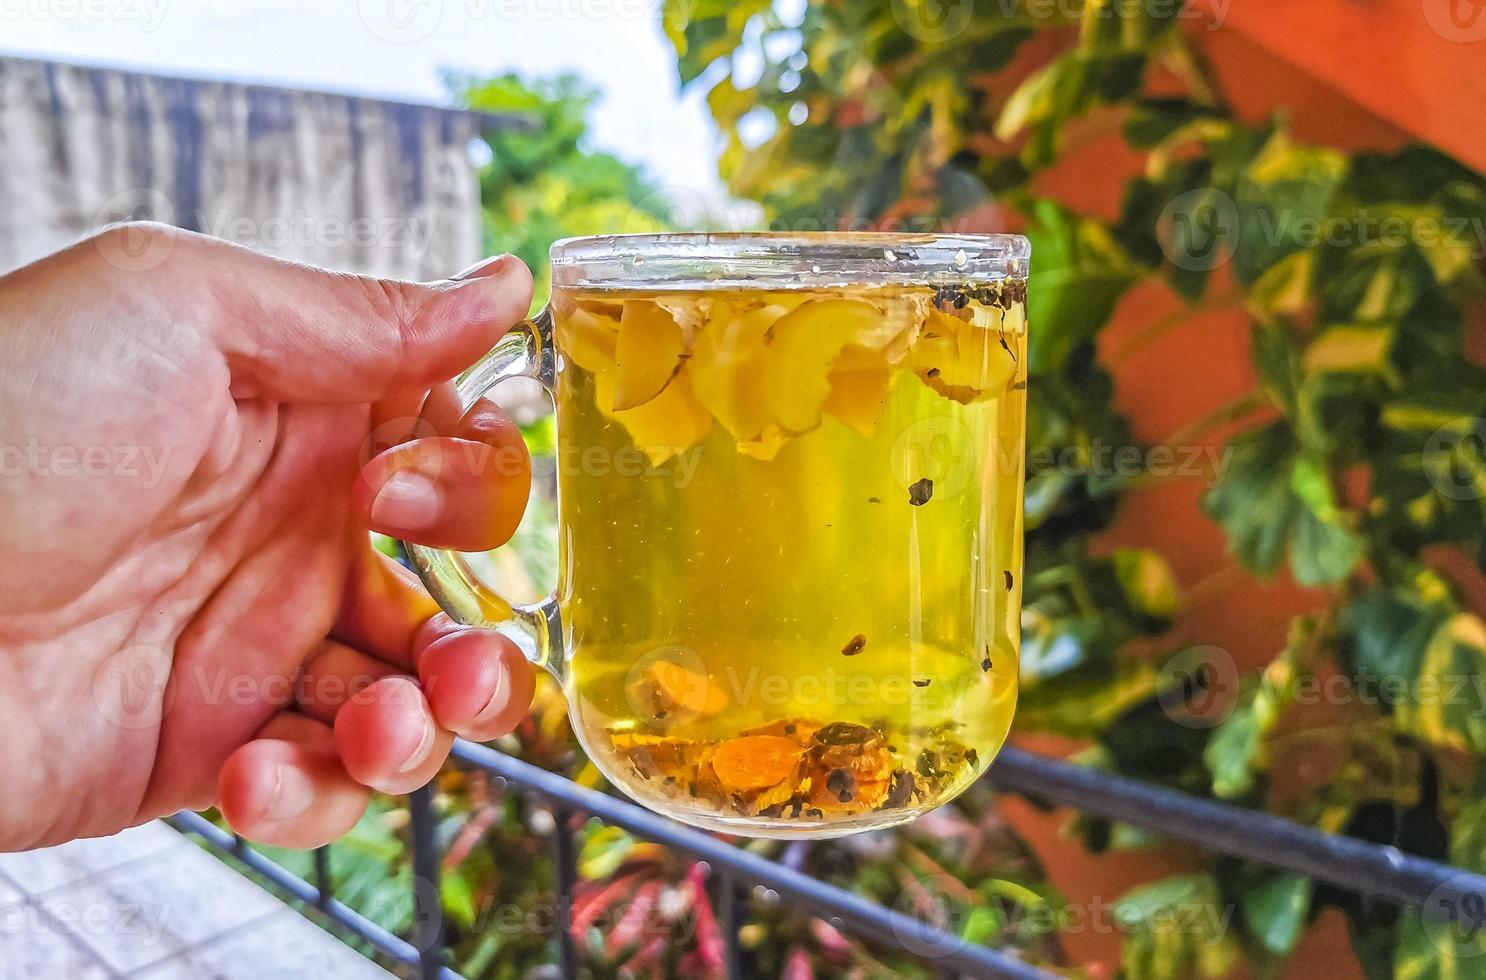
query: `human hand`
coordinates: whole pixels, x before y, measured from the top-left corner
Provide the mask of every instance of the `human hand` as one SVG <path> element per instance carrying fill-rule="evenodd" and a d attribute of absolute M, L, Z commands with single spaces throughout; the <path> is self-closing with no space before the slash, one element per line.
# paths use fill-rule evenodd
<path fill-rule="evenodd" d="M 483 551 L 508 539 L 524 511 L 531 469 L 518 428 L 488 402 L 460 416 L 447 380 L 484 354 L 528 310 L 531 275 L 513 256 L 490 261 L 459 281 L 419 285 L 340 275 L 282 262 L 161 225 L 118 226 L 0 280 L 0 775 L 0 852 L 109 833 L 185 808 L 218 807 L 236 831 L 256 840 L 295 848 L 324 844 L 352 827 L 371 790 L 406 793 L 434 776 L 457 734 L 487 740 L 511 730 L 528 706 L 535 681 L 530 665 L 508 639 L 450 623 L 409 573 L 371 547 L 367 529 L 442 547 Z M 447 423 L 430 432 L 418 419 L 426 401 L 444 406 Z"/>

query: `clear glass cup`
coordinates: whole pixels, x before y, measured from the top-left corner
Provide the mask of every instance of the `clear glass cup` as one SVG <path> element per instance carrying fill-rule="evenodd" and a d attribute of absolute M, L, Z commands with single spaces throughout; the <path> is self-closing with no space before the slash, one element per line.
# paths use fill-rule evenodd
<path fill-rule="evenodd" d="M 648 807 L 694 825 L 735 834 L 776 837 L 830 836 L 900 823 L 955 797 L 983 771 L 1006 738 L 1016 698 L 1021 582 L 1028 241 L 1018 236 L 679 234 L 573 238 L 552 247 L 552 301 L 457 382 L 465 410 L 504 378 L 533 377 L 551 391 L 556 410 L 560 580 L 555 594 L 534 605 L 512 606 L 480 579 L 471 556 L 413 546 L 408 549 L 434 597 L 460 622 L 501 629 L 562 684 L 578 739 L 606 778 Z"/>

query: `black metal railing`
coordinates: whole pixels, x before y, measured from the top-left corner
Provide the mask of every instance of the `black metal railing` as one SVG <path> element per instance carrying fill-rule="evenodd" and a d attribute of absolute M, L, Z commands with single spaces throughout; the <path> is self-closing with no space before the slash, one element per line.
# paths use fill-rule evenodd
<path fill-rule="evenodd" d="M 971 943 L 932 924 L 900 913 L 623 800 L 583 787 L 563 777 L 478 744 L 457 741 L 452 756 L 458 765 L 487 773 L 544 802 L 556 815 L 553 843 L 558 888 L 555 927 L 562 976 L 577 976 L 578 955 L 569 925 L 577 876 L 572 815 L 588 815 L 706 863 L 713 881 L 730 980 L 747 976 L 738 934 L 747 916 L 746 889 L 762 886 L 836 926 L 931 962 L 941 975 L 1045 980 L 1052 976 L 1005 952 Z M 1486 877 L 1380 845 L 1299 825 L 1272 815 L 1206 800 L 1009 747 L 1003 750 L 985 777 L 996 788 L 1151 830 L 1220 853 L 1246 858 L 1392 903 L 1422 907 L 1441 917 L 1479 906 L 1486 895 Z M 443 915 L 439 895 L 440 864 L 430 790 L 411 794 L 415 924 L 410 940 L 391 934 L 333 897 L 328 849 L 316 853 L 314 884 L 294 875 L 199 815 L 183 811 L 169 819 L 175 827 L 230 855 L 390 959 L 418 969 L 422 977 L 463 980 L 445 964 Z"/>

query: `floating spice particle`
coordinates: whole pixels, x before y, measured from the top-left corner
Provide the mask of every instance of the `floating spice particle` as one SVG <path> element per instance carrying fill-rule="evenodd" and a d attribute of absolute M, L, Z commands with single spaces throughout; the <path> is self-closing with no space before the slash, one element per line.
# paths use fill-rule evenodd
<path fill-rule="evenodd" d="M 988 656 L 981 661 L 981 669 L 985 672 L 989 672 L 992 668 L 992 659 Z"/>
<path fill-rule="evenodd" d="M 1014 579 L 1012 573 L 1008 570 L 1004 570 L 1003 573 L 1005 590 L 1008 592 L 1012 591 L 1014 584 Z"/>
<path fill-rule="evenodd" d="M 939 368 L 935 367 L 933 368 L 929 368 L 926 372 L 926 377 L 938 377 L 941 372 Z"/>
<path fill-rule="evenodd" d="M 804 815 L 809 818 L 814 819 L 820 819 L 823 815 L 823 811 L 820 809 L 815 807 L 811 807 L 804 810 Z"/>
<path fill-rule="evenodd" d="M 817 731 L 814 736 L 814 741 L 820 746 L 855 746 L 878 742 L 882 739 L 880 733 L 869 727 L 847 722 L 835 722 L 825 726 Z"/>
<path fill-rule="evenodd" d="M 1024 380 L 1016 382 L 1012 386 L 1012 390 L 1021 391 L 1027 389 L 1027 382 Z"/>
<path fill-rule="evenodd" d="M 1018 360 L 1015 353 L 1008 344 L 1004 336 L 998 338 L 1000 346 L 1011 356 L 1014 362 Z"/>
<path fill-rule="evenodd" d="M 928 478 L 923 478 L 911 485 L 909 489 L 910 505 L 915 506 L 921 506 L 925 504 L 931 499 L 933 492 L 933 481 Z"/>
<path fill-rule="evenodd" d="M 925 749 L 919 755 L 916 766 L 918 775 L 927 779 L 939 774 L 938 755 L 933 750 Z"/>
<path fill-rule="evenodd" d="M 973 767 L 978 765 L 978 753 L 972 748 L 967 748 L 964 754 L 964 758 L 967 763 L 968 764 Z"/>
<path fill-rule="evenodd" d="M 928 687 L 932 681 L 929 679 L 914 679 L 913 682 L 914 686 L 921 688 Z"/>
<path fill-rule="evenodd" d="M 867 502 L 873 504 L 881 503 L 881 499 L 875 496 L 871 496 L 867 498 Z"/>
<path fill-rule="evenodd" d="M 860 653 L 866 646 L 866 637 L 859 633 L 852 637 L 842 649 L 841 653 L 846 656 L 854 656 Z"/>
<path fill-rule="evenodd" d="M 890 808 L 902 808 L 908 806 L 911 801 L 914 785 L 914 777 L 912 773 L 902 769 L 894 771 L 892 775 L 888 795 L 884 806 Z"/>
<path fill-rule="evenodd" d="M 841 803 L 849 803 L 854 795 L 855 779 L 847 770 L 838 768 L 830 771 L 827 778 L 826 785 L 827 791 Z"/>

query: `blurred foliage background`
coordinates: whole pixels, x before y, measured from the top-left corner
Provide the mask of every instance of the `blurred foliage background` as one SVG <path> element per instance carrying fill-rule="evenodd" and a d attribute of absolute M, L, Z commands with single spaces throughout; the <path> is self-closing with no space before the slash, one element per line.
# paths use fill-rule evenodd
<path fill-rule="evenodd" d="M 761 203 L 769 227 L 957 230 L 990 205 L 1034 240 L 1030 305 L 1032 379 L 1022 697 L 1016 730 L 1081 740 L 1083 763 L 1486 871 L 1486 804 L 1479 761 L 1486 748 L 1486 626 L 1456 580 L 1486 563 L 1486 471 L 1480 418 L 1486 415 L 1486 373 L 1464 355 L 1463 310 L 1482 296 L 1480 239 L 1450 232 L 1486 221 L 1486 180 L 1428 146 L 1361 154 L 1296 140 L 1281 117 L 1244 124 L 1177 24 L 1180 3 L 1085 0 L 1052 17 L 1016 2 L 893 0 L 812 3 L 786 20 L 768 0 L 667 0 L 663 17 L 683 82 L 701 88 L 725 139 L 719 167 L 733 195 Z M 1135 478 L 1048 460 L 1087 460 L 1098 446 L 1136 446 L 1096 342 L 1127 294 L 1159 280 L 1187 307 L 1144 328 L 1142 344 L 1213 308 L 1241 311 L 1249 323 L 1255 389 L 1181 430 L 1188 443 L 1223 430 L 1230 453 L 1202 503 L 1237 561 L 1259 579 L 1285 574 L 1324 597 L 1292 622 L 1289 640 L 1262 670 L 1242 679 L 1215 725 L 1177 711 L 1221 670 L 1170 633 L 1184 601 L 1165 556 L 1150 547 L 1097 548 Z M 1120 976 L 1135 980 L 1279 974 L 1302 934 L 1329 907 L 1346 915 L 1355 953 L 1367 977 L 1472 977 L 1480 934 L 1453 945 L 1431 942 L 1418 916 L 1255 865 L 1208 857 L 1199 869 L 1142 884 L 1122 897 Z M 834 842 L 746 844 L 902 910 L 913 911 L 1077 977 L 1055 929 L 1061 900 L 983 788 L 903 830 Z M 544 269 L 546 245 L 563 235 L 664 227 L 663 196 L 632 168 L 583 144 L 593 94 L 570 79 L 535 81 L 450 79 L 472 108 L 527 111 L 542 123 L 532 133 L 491 135 L 485 179 L 488 243 Z M 470 977 L 522 977 L 552 954 L 550 932 L 491 928 L 490 909 L 542 907 L 552 881 L 543 843 L 552 818 L 474 777 L 447 775 L 439 789 L 447 851 L 444 901 L 455 927 L 454 966 Z M 717 976 L 717 924 L 694 866 L 596 823 L 583 829 L 583 898 L 574 916 L 592 976 Z M 759 976 L 924 976 L 926 968 L 784 910 L 760 891 L 744 938 Z M 1078 151 L 1090 129 L 1116 133 L 1144 162 L 1113 222 L 1078 212 L 1033 192 L 1036 176 Z M 340 872 L 368 894 L 407 888 L 398 812 L 384 807 L 338 848 Z M 557 694 L 544 688 L 532 717 L 500 747 L 595 786 L 602 781 L 573 745 Z M 1081 818 L 1070 827 L 1090 851 L 1161 847 L 1138 830 Z M 1197 904 L 1236 912 L 1224 928 L 1157 929 L 1158 913 Z M 1392 219 L 1405 235 L 1317 237 L 1306 229 L 1377 218 Z M 1276 794 L 1276 761 L 1300 748 L 1323 770 Z M 1316 713 L 1296 693 L 1319 681 L 1340 683 L 1348 710 Z M 367 907 L 396 928 L 411 910 L 371 899 Z M 543 530 L 535 529 L 525 560 L 539 563 Z"/>

